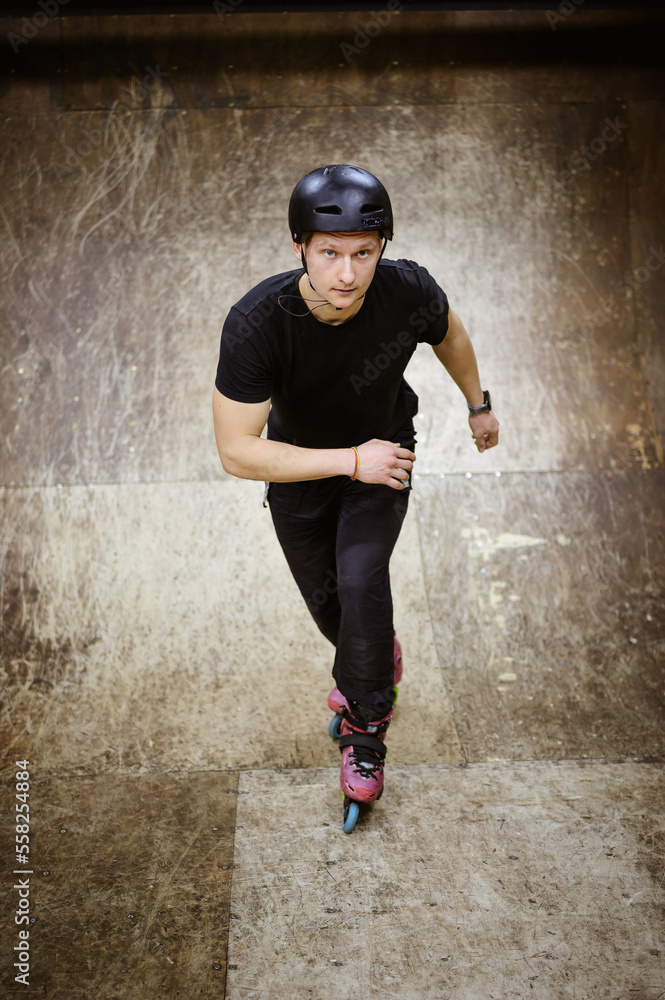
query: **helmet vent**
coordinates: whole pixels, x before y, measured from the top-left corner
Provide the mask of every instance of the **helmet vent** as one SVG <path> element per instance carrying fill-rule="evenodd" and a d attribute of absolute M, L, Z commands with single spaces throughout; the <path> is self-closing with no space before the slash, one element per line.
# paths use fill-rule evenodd
<path fill-rule="evenodd" d="M 316 214 L 336 215 L 342 215 L 343 213 L 342 208 L 336 205 L 327 205 L 329 206 L 317 207 L 315 209 Z"/>
<path fill-rule="evenodd" d="M 382 205 L 373 203 L 365 203 L 361 209 L 361 213 L 383 214 L 384 209 Z"/>

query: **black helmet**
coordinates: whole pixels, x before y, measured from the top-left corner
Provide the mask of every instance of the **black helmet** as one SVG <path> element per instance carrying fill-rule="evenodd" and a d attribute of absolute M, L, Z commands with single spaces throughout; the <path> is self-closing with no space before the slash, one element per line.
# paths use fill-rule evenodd
<path fill-rule="evenodd" d="M 295 243 L 302 243 L 304 232 L 359 232 L 367 230 L 378 230 L 382 238 L 393 239 L 393 219 L 390 199 L 383 185 L 373 174 L 356 166 L 345 164 L 336 164 L 318 168 L 305 175 L 294 188 L 289 205 L 289 227 Z"/>

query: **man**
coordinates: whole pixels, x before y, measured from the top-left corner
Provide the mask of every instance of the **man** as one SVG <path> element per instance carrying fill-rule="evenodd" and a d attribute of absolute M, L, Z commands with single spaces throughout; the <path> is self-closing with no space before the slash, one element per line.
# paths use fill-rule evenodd
<path fill-rule="evenodd" d="M 388 564 L 407 509 L 415 445 L 413 421 L 419 401 L 402 376 L 417 343 L 428 343 L 467 399 L 472 436 L 480 452 L 498 444 L 498 426 L 487 391 L 482 390 L 472 344 L 458 316 L 449 309 L 446 296 L 426 270 L 411 261 L 385 261 L 383 253 L 394 232 L 390 197 L 379 180 L 366 170 L 343 164 L 317 168 L 299 181 L 290 199 L 289 220 L 293 249 L 302 267 L 261 281 L 232 308 L 224 324 L 213 404 L 217 444 L 224 471 L 241 478 L 264 480 L 276 532 L 292 573 L 318 627 L 335 647 L 330 707 L 339 714 L 342 757 L 341 782 L 346 801 L 375 801 L 383 791 L 384 736 L 393 714 L 394 685 L 401 675 L 401 651 L 394 633 Z M 267 439 L 260 437 L 267 422 Z"/>

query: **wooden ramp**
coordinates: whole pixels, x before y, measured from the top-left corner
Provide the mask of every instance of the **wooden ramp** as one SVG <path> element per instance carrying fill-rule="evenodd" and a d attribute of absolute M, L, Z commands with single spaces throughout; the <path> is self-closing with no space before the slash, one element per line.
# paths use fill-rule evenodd
<path fill-rule="evenodd" d="M 586 12 L 582 6 L 554 26 L 545 13 L 396 13 L 374 32 L 371 12 L 53 18 L 15 51 L 8 41 L 0 82 L 2 377 L 0 381 L 0 577 L 3 605 L 1 710 L 3 914 L 0 955 L 3 996 L 37 995 L 53 1000 L 318 1000 L 364 996 L 395 1000 L 656 999 L 665 995 L 663 908 L 664 412 L 663 14 Z M 470 331 L 501 423 L 501 447 L 481 457 L 472 448 L 463 400 L 427 347 L 419 348 L 406 376 L 420 396 L 418 459 L 411 507 L 391 566 L 397 630 L 404 647 L 405 674 L 390 733 L 385 794 L 347 838 L 340 829 L 339 752 L 327 735 L 331 650 L 308 617 L 262 506 L 262 485 L 226 477 L 215 452 L 210 405 L 221 326 L 228 309 L 255 281 L 293 266 L 285 209 L 292 186 L 307 170 L 326 162 L 357 162 L 378 173 L 393 196 L 397 231 L 388 255 L 419 260 L 437 278 Z M 16 762 L 29 760 L 29 867 L 16 858 Z M 29 930 L 29 987 L 15 979 L 20 929 Z M 21 19 L 3 19 L 3 36 L 23 31 Z"/>

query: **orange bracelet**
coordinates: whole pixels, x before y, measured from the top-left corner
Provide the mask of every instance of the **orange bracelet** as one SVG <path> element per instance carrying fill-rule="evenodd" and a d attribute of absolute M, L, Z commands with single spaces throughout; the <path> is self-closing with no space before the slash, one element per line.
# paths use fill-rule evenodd
<path fill-rule="evenodd" d="M 352 446 L 352 450 L 354 451 L 355 455 L 355 467 L 353 476 L 351 478 L 352 480 L 356 480 L 358 475 L 359 467 L 359 457 L 357 447 Z"/>

